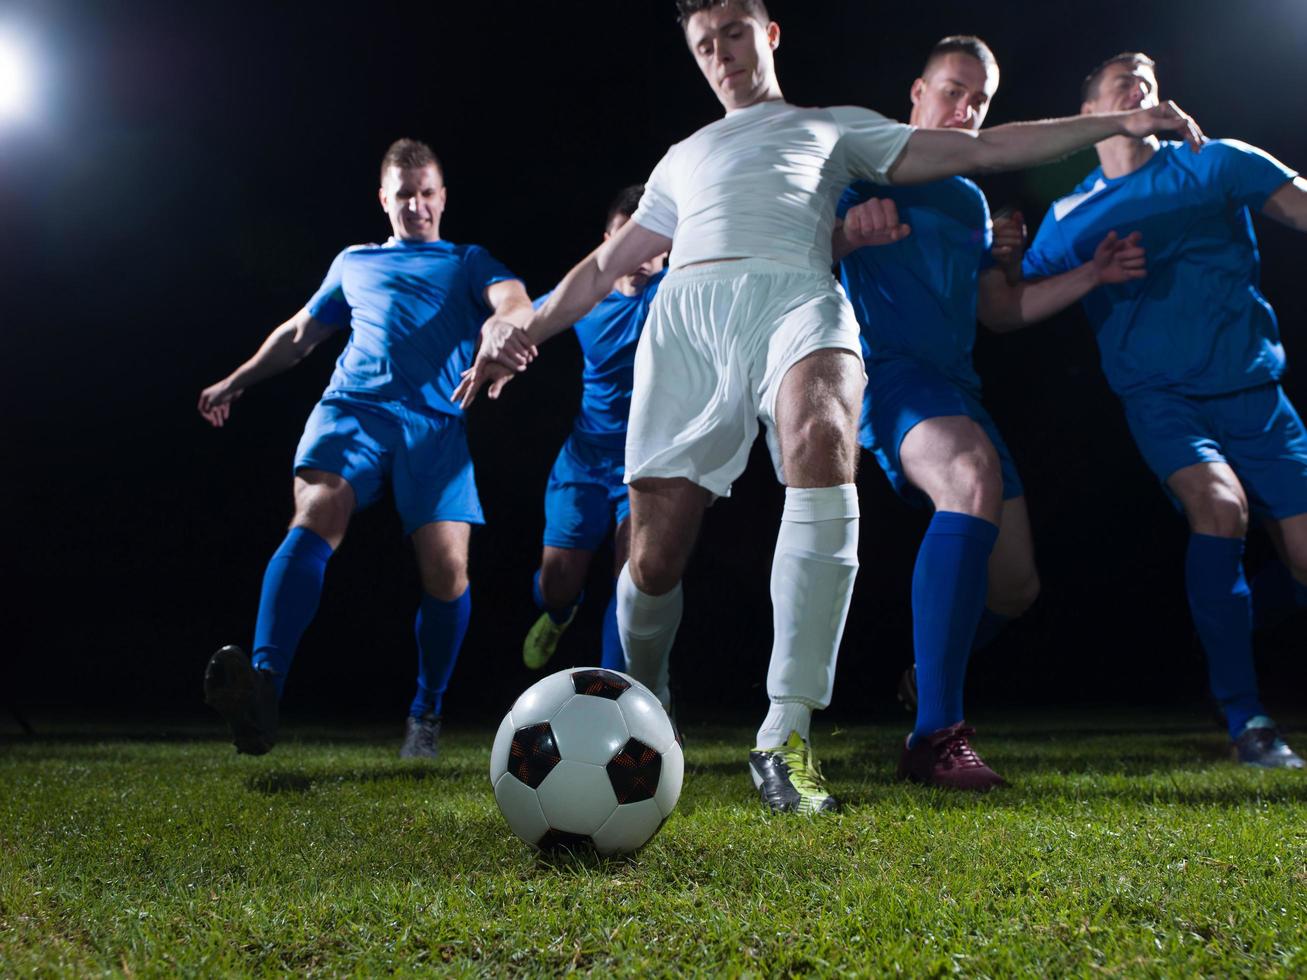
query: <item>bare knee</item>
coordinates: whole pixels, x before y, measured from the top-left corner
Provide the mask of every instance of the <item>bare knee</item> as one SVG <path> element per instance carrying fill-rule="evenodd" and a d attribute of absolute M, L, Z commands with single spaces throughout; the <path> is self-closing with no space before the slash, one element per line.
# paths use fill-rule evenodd
<path fill-rule="evenodd" d="M 429 595 L 443 602 L 449 602 L 459 598 L 467 589 L 469 584 L 466 559 L 459 556 L 447 555 L 437 559 L 433 558 L 420 562 L 419 569 L 422 588 Z"/>
<path fill-rule="evenodd" d="M 1001 511 L 1003 487 L 1001 468 L 997 455 L 991 445 L 983 444 L 956 454 L 944 465 L 939 487 L 932 496 L 937 509 L 957 511 L 996 522 Z"/>
<path fill-rule="evenodd" d="M 786 485 L 794 487 L 811 487 L 834 486 L 853 482 L 856 474 L 857 451 L 855 422 L 841 410 L 842 406 L 832 405 L 829 411 L 812 414 L 790 426 L 782 437 L 783 466 Z"/>
<path fill-rule="evenodd" d="M 1197 533 L 1230 538 L 1241 538 L 1246 534 L 1248 526 L 1248 506 L 1243 494 L 1232 488 L 1220 484 L 1209 487 L 1205 493 L 1193 497 L 1185 503 L 1186 514 L 1192 530 Z"/>
<path fill-rule="evenodd" d="M 542 558 L 539 575 L 539 591 L 546 606 L 550 608 L 560 608 L 572 605 L 581 593 L 592 552 L 586 550 L 546 547 Z"/>
<path fill-rule="evenodd" d="M 294 485 L 294 513 L 290 526 L 308 528 L 328 542 L 333 549 L 339 546 L 346 532 L 355 504 L 354 493 L 348 482 L 338 475 L 309 471 L 296 477 Z"/>

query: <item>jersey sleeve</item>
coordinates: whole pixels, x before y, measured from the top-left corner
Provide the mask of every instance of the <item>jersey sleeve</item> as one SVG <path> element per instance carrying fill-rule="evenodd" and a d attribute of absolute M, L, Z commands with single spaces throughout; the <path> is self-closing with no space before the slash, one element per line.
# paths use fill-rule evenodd
<path fill-rule="evenodd" d="M 1267 198 L 1286 183 L 1294 179 L 1298 174 L 1265 151 L 1238 140 L 1224 139 L 1213 141 L 1204 146 L 1199 155 L 1213 154 L 1211 165 L 1231 200 L 1237 204 L 1260 210 Z"/>
<path fill-rule="evenodd" d="M 345 257 L 350 250 L 346 249 L 337 255 L 333 261 L 325 278 L 318 289 L 308 302 L 305 308 L 315 320 L 332 327 L 348 327 L 351 319 L 351 310 L 343 292 L 343 266 Z"/>
<path fill-rule="evenodd" d="M 871 110 L 859 107 L 843 106 L 829 109 L 839 129 L 845 164 L 851 176 L 865 178 L 880 184 L 889 183 L 888 173 L 902 154 L 915 127 L 892 120 Z"/>
<path fill-rule="evenodd" d="M 1054 212 L 1051 207 L 1043 220 L 1033 241 L 1025 253 L 1022 262 L 1022 273 L 1025 278 L 1040 279 L 1060 274 L 1070 270 L 1076 263 L 1066 247 L 1065 238 L 1060 229 Z"/>
<path fill-rule="evenodd" d="M 485 292 L 490 286 L 502 281 L 516 280 L 521 281 L 520 277 L 514 274 L 481 246 L 472 245 L 467 247 L 464 258 L 470 288 L 479 305 L 489 314 L 491 310 L 485 299 Z"/>
<path fill-rule="evenodd" d="M 648 230 L 668 238 L 673 238 L 678 221 L 678 213 L 670 182 L 674 146 L 657 165 L 646 182 L 644 192 L 631 220 Z"/>

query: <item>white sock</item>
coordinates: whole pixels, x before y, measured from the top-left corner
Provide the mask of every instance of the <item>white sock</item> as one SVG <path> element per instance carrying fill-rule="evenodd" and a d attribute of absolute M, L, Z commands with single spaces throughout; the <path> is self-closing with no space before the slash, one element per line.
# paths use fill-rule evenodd
<path fill-rule="evenodd" d="M 833 687 L 837 652 L 846 620 L 858 565 L 857 553 L 859 513 L 855 484 L 822 488 L 788 488 L 773 562 L 771 589 L 774 617 L 774 643 L 767 679 L 767 691 L 775 712 L 779 704 L 798 703 L 809 708 L 822 709 L 829 704 Z"/>
<path fill-rule="evenodd" d="M 647 687 L 659 698 L 665 708 L 670 708 L 670 695 L 668 684 L 670 653 L 682 615 L 683 604 L 682 589 L 679 582 L 670 592 L 660 596 L 652 596 L 641 591 L 633 582 L 628 566 L 624 565 L 617 581 L 617 622 L 628 673 Z"/>
<path fill-rule="evenodd" d="M 797 732 L 806 742 L 809 738 L 812 707 L 802 702 L 794 701 L 772 701 L 769 711 L 757 734 L 755 746 L 759 748 L 777 748 L 786 743 L 791 732 Z"/>

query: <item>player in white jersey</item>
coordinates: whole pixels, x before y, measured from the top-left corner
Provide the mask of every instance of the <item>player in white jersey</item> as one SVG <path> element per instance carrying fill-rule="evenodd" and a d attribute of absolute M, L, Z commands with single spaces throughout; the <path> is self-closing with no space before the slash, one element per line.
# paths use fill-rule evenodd
<path fill-rule="evenodd" d="M 836 197 L 853 179 L 916 183 L 968 172 L 1027 166 L 1061 156 L 1117 133 L 1182 132 L 1196 144 L 1203 138 L 1192 122 L 1171 104 L 1154 110 L 995 127 L 981 132 L 916 130 L 859 107 L 801 108 L 784 102 L 773 62 L 781 31 L 759 0 L 679 0 L 684 38 L 727 115 L 672 147 L 654 170 L 634 219 L 569 272 L 525 330 L 526 344 L 485 344 L 456 394 L 466 406 L 483 384 L 499 385 L 529 364 L 536 344 L 577 320 L 611 290 L 615 279 L 671 248 L 670 271 L 654 302 L 638 350 L 625 460 L 631 507 L 631 554 L 619 580 L 618 620 L 628 670 L 667 701 L 668 659 L 683 608 L 680 584 L 705 508 L 741 474 L 761 416 L 778 476 L 787 488 L 771 579 L 775 634 L 767 685 L 771 705 L 750 758 L 751 773 L 765 803 L 774 810 L 813 812 L 836 809 L 807 747 L 811 712 L 830 703 L 836 657 L 857 567 L 856 433 L 864 379 L 856 319 L 830 273 Z"/>

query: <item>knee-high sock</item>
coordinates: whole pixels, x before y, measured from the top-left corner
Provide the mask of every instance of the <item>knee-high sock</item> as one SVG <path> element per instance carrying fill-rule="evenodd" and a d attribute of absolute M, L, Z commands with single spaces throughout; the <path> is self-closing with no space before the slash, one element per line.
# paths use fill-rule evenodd
<path fill-rule="evenodd" d="M 263 581 L 253 647 L 252 663 L 255 668 L 273 674 L 279 698 L 284 688 L 285 680 L 299 643 L 318 608 L 327 564 L 333 552 L 327 541 L 307 527 L 292 527 L 268 563 Z"/>
<path fill-rule="evenodd" d="M 614 591 L 606 608 L 602 628 L 602 651 L 601 666 L 607 669 L 626 671 L 626 665 L 617 618 L 617 609 L 618 601 L 615 581 Z"/>
<path fill-rule="evenodd" d="M 971 647 L 973 653 L 980 651 L 989 645 L 1002 631 L 1010 621 L 1011 617 L 994 612 L 986 606 L 982 610 L 979 623 Z"/>
<path fill-rule="evenodd" d="M 1307 587 L 1295 579 L 1285 565 L 1273 558 L 1252 577 L 1251 592 L 1254 628 L 1260 629 L 1275 625 L 1287 618 L 1296 610 L 1307 606 Z"/>
<path fill-rule="evenodd" d="M 1186 561 L 1186 586 L 1193 621 L 1207 656 L 1210 689 L 1225 715 L 1231 736 L 1236 738 L 1249 719 L 1264 712 L 1258 695 L 1251 640 L 1252 619 L 1250 591 L 1246 582 L 1242 559 L 1244 540 L 1192 533 L 1189 540 Z"/>
<path fill-rule="evenodd" d="M 774 625 L 774 642 L 767 678 L 767 693 L 772 704 L 797 706 L 772 710 L 757 734 L 757 746 L 766 747 L 784 743 L 791 728 L 804 727 L 809 711 L 828 706 L 833 688 L 837 652 L 846 620 L 858 566 L 859 507 L 854 484 L 820 488 L 788 488 L 774 556 L 771 579 Z"/>
<path fill-rule="evenodd" d="M 683 612 L 683 597 L 680 582 L 665 595 L 655 596 L 644 593 L 635 584 L 630 576 L 629 565 L 624 565 L 618 579 L 616 591 L 617 601 L 616 615 L 626 672 L 650 689 L 667 708 L 670 704 L 669 677 L 670 653 Z"/>
<path fill-rule="evenodd" d="M 566 623 L 584 599 L 584 590 L 578 595 L 572 603 L 564 607 L 558 608 L 548 607 L 540 587 L 540 577 L 541 573 L 538 568 L 532 578 L 532 597 L 537 608 L 548 615 L 553 622 L 560 625 Z"/>
<path fill-rule="evenodd" d="M 913 740 L 963 720 L 963 690 L 966 667 L 982 614 L 987 587 L 987 565 L 999 528 L 989 521 L 959 512 L 940 511 L 935 514 L 920 545 L 913 576 L 912 597 L 918 708 Z"/>
<path fill-rule="evenodd" d="M 424 592 L 415 621 L 415 632 L 418 650 L 417 690 L 409 712 L 412 717 L 419 717 L 428 713 L 439 715 L 442 709 L 443 696 L 455 665 L 470 620 L 471 600 L 470 585 L 458 599 L 444 602 Z"/>

